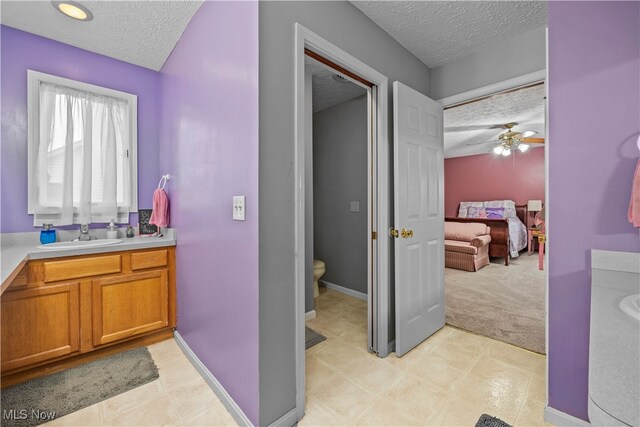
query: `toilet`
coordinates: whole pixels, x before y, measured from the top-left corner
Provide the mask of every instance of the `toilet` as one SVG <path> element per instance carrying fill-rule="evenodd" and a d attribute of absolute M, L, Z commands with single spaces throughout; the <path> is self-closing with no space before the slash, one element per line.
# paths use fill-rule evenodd
<path fill-rule="evenodd" d="M 313 263 L 313 267 L 314 293 L 314 298 L 317 298 L 319 295 L 319 289 L 318 280 L 324 275 L 325 271 L 325 263 L 320 260 L 314 259 Z"/>

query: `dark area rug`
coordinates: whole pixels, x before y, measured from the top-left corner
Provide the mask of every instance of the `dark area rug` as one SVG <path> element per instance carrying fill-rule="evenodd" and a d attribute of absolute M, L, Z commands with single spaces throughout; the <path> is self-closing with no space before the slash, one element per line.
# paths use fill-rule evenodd
<path fill-rule="evenodd" d="M 35 379 L 1 390 L 2 426 L 36 426 L 79 410 L 150 382 L 159 378 L 158 370 L 147 348 L 143 347 L 114 355 L 47 376 Z"/>
<path fill-rule="evenodd" d="M 305 349 L 308 349 L 312 347 L 317 344 L 326 340 L 326 337 L 322 335 L 310 328 L 306 326 L 305 327 Z"/>
<path fill-rule="evenodd" d="M 511 427 L 511 426 L 498 418 L 486 414 L 482 414 L 474 427 Z"/>

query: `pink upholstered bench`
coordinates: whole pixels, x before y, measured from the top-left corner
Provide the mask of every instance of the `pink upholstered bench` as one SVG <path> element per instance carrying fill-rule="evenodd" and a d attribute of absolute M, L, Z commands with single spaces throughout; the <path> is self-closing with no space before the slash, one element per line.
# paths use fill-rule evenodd
<path fill-rule="evenodd" d="M 491 240 L 489 227 L 482 223 L 471 223 L 445 222 L 445 265 L 446 267 L 459 269 L 474 272 L 489 264 L 489 244 Z"/>

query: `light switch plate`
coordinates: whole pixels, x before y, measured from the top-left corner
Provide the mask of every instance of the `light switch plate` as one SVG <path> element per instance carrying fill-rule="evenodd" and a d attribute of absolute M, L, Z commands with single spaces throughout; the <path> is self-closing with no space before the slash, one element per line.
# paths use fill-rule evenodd
<path fill-rule="evenodd" d="M 350 204 L 350 212 L 355 213 L 356 213 L 360 212 L 359 203 L 359 201 L 351 201 Z"/>
<path fill-rule="evenodd" d="M 238 221 L 245 221 L 245 196 L 233 196 L 233 220 Z"/>

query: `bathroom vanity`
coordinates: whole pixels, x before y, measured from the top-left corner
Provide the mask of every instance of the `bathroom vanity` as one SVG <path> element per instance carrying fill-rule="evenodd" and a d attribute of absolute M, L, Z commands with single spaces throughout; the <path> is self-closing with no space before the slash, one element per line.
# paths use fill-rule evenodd
<path fill-rule="evenodd" d="M 592 250 L 592 280 L 589 365 L 589 415 L 592 426 L 640 426 L 640 254 L 597 250 Z"/>
<path fill-rule="evenodd" d="M 50 251 L 25 246 L 18 243 L 8 245 L 3 238 L 3 258 L 8 257 L 9 261 L 3 260 L 1 312 L 1 355 L 2 387 L 7 386 L 127 349 L 171 338 L 176 322 L 175 255 L 175 237 L 129 239 L 121 244 L 82 250 Z M 12 271 L 6 271 L 8 261 L 19 262 Z"/>

